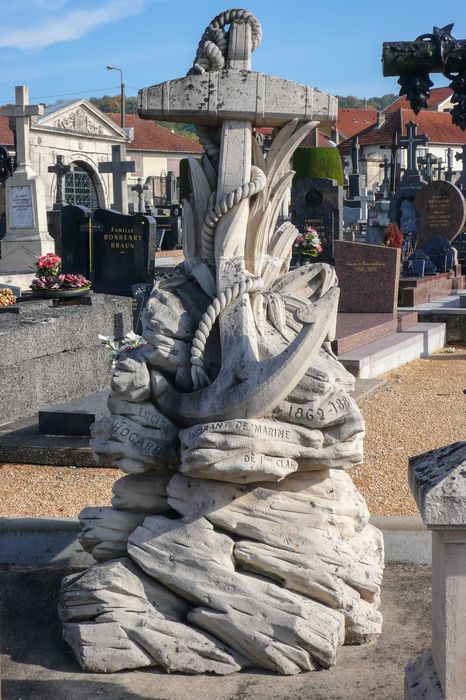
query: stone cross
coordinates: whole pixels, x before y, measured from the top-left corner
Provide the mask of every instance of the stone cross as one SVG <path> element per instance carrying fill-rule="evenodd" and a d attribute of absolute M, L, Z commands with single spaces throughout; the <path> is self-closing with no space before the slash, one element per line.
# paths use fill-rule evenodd
<path fill-rule="evenodd" d="M 433 165 L 437 164 L 438 158 L 434 156 L 429 151 L 424 157 L 418 158 L 417 162 L 425 167 L 423 175 L 424 174 L 428 182 L 431 182 L 433 179 Z"/>
<path fill-rule="evenodd" d="M 16 86 L 15 91 L 15 105 L 12 104 L 0 107 L 0 115 L 11 117 L 15 120 L 16 146 L 16 160 L 18 164 L 18 169 L 23 169 L 27 166 L 30 166 L 30 145 L 29 141 L 30 123 L 32 116 L 42 115 L 44 111 L 44 105 L 29 105 L 28 86 Z"/>
<path fill-rule="evenodd" d="M 112 145 L 112 160 L 109 162 L 103 162 L 99 163 L 99 173 L 112 173 L 113 189 L 113 205 L 116 210 L 126 214 L 128 213 L 127 172 L 135 172 L 136 166 L 135 161 L 126 161 L 126 147 L 123 143 L 118 145 Z"/>
<path fill-rule="evenodd" d="M 455 155 L 455 159 L 458 161 L 462 161 L 462 170 L 461 174 L 459 178 L 456 182 L 456 186 L 462 190 L 466 190 L 466 145 L 463 145 L 462 152 Z"/>
<path fill-rule="evenodd" d="M 357 136 L 352 140 L 351 151 L 351 157 L 352 165 L 353 171 L 352 169 L 353 174 L 359 174 L 359 157 L 360 149 L 359 140 Z"/>
<path fill-rule="evenodd" d="M 71 166 L 64 163 L 63 159 L 63 155 L 57 155 L 57 160 L 55 165 L 48 167 L 48 172 L 56 174 L 57 179 L 56 190 L 56 200 L 54 204 L 54 209 L 60 209 L 64 206 L 63 193 L 63 179 L 66 174 L 71 170 Z"/>
<path fill-rule="evenodd" d="M 142 185 L 142 179 L 138 178 L 136 185 L 131 186 L 131 190 L 137 193 L 138 199 L 138 212 L 143 214 L 144 210 L 143 203 L 144 199 L 142 194 L 150 188 L 147 184 Z"/>
<path fill-rule="evenodd" d="M 400 141 L 399 143 L 400 136 L 399 131 L 395 130 L 392 135 L 392 143 L 388 146 L 381 146 L 382 149 L 386 150 L 390 150 L 391 155 L 390 168 L 390 194 L 394 194 L 396 186 L 397 168 L 397 154 L 400 147 Z"/>
<path fill-rule="evenodd" d="M 368 204 L 375 202 L 375 196 L 371 191 L 370 193 L 366 187 L 362 187 L 361 192 L 359 196 L 354 199 L 359 202 L 360 202 L 361 206 L 360 213 L 360 221 L 367 221 L 368 217 Z"/>
<path fill-rule="evenodd" d="M 449 182 L 452 182 L 453 172 L 453 150 L 451 147 L 446 150 L 447 160 L 447 167 L 445 175 L 445 179 Z"/>
<path fill-rule="evenodd" d="M 429 137 L 425 134 L 417 136 L 417 124 L 412 121 L 407 124 L 407 135 L 399 138 L 400 147 L 407 147 L 407 167 L 403 179 L 404 184 L 408 184 L 406 181 L 413 177 L 417 183 L 420 178 L 420 173 L 417 167 L 417 159 L 416 155 L 417 147 L 422 145 L 424 146 L 429 143 Z"/>

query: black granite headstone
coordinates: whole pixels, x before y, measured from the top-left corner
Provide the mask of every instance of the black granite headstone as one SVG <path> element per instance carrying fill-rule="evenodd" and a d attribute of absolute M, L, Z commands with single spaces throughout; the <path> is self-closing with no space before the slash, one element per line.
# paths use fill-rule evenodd
<path fill-rule="evenodd" d="M 437 269 L 433 262 L 420 250 L 416 250 L 408 259 L 404 261 L 402 271 L 402 276 L 415 277 L 423 277 L 427 275 L 436 275 Z"/>
<path fill-rule="evenodd" d="M 66 205 L 60 210 L 61 218 L 61 246 L 62 270 L 64 273 L 81 274 L 89 279 L 91 273 L 90 268 L 90 237 L 93 223 L 91 217 L 91 211 L 83 206 L 71 205 Z"/>
<path fill-rule="evenodd" d="M 291 220 L 301 233 L 305 226 L 310 226 L 316 230 L 320 237 L 323 249 L 321 254 L 311 261 L 316 262 L 320 261 L 333 262 L 333 248 L 334 240 L 343 240 L 343 188 L 334 180 L 326 178 L 304 178 L 293 186 L 291 196 Z"/>
<path fill-rule="evenodd" d="M 140 214 L 132 216 L 121 214 L 112 210 L 98 209 L 94 212 L 94 223 L 100 226 L 93 232 L 92 241 L 92 285 L 93 291 L 131 297 L 133 284 L 148 282 L 153 269 L 156 245 L 155 221 L 152 217 Z"/>
<path fill-rule="evenodd" d="M 423 251 L 437 268 L 438 272 L 446 272 L 452 270 L 455 264 L 455 255 L 451 243 L 440 234 L 429 239 L 429 241 L 423 246 Z"/>

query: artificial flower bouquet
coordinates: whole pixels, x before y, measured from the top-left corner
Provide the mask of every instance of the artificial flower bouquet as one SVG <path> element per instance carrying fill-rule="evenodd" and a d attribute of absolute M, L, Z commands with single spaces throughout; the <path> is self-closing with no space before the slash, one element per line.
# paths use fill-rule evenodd
<path fill-rule="evenodd" d="M 60 257 L 52 252 L 39 257 L 35 264 L 36 276 L 29 287 L 34 291 L 61 290 L 81 290 L 90 289 L 91 282 L 80 274 L 61 273 L 62 262 Z"/>
<path fill-rule="evenodd" d="M 315 257 L 322 252 L 322 245 L 318 234 L 316 230 L 309 226 L 304 226 L 304 232 L 298 235 L 294 242 L 293 246 L 296 252 L 298 252 L 304 256 Z"/>

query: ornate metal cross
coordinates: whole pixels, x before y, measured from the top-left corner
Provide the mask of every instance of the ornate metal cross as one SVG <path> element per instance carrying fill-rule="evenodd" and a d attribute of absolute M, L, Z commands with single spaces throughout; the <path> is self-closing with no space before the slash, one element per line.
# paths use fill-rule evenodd
<path fill-rule="evenodd" d="M 391 155 L 390 168 L 390 194 L 394 194 L 396 186 L 397 168 L 397 154 L 400 147 L 400 134 L 398 130 L 395 130 L 392 135 L 392 143 L 388 146 L 384 145 L 380 148 L 390 150 Z"/>
<path fill-rule="evenodd" d="M 64 155 L 57 155 L 57 160 L 55 165 L 48 167 L 48 172 L 56 174 L 57 181 L 56 184 L 56 200 L 54 204 L 54 209 L 60 209 L 64 206 L 63 193 L 63 180 L 66 174 L 71 171 L 71 166 L 64 163 Z"/>
<path fill-rule="evenodd" d="M 99 173 L 112 173 L 113 189 L 113 205 L 117 211 L 128 214 L 127 173 L 134 172 L 136 167 L 135 162 L 126 160 L 126 147 L 123 143 L 118 145 L 112 145 L 112 160 L 109 162 L 103 162 L 99 163 Z"/>
<path fill-rule="evenodd" d="M 424 174 L 429 183 L 433 180 L 433 166 L 438 162 L 438 158 L 434 156 L 429 152 L 424 156 L 418 159 L 418 163 L 425 166 Z"/>
<path fill-rule="evenodd" d="M 44 105 L 30 105 L 29 100 L 28 87 L 24 86 L 16 86 L 15 91 L 15 104 L 6 105 L 0 108 L 0 114 L 14 118 L 15 122 L 16 146 L 16 160 L 18 164 L 17 170 L 21 170 L 30 165 L 30 148 L 29 137 L 31 117 L 44 114 Z"/>
<path fill-rule="evenodd" d="M 441 180 L 442 179 L 443 167 L 443 159 L 441 158 L 437 158 L 436 167 L 437 180 Z"/>
<path fill-rule="evenodd" d="M 138 199 L 138 213 L 144 213 L 143 204 L 143 193 L 149 189 L 149 186 L 146 184 L 142 185 L 142 179 L 138 178 L 136 185 L 131 186 L 131 190 L 137 193 Z"/>

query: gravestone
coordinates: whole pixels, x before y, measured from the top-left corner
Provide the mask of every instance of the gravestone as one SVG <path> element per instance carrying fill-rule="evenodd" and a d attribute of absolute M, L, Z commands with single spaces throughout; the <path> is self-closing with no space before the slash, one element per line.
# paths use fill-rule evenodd
<path fill-rule="evenodd" d="M 291 194 L 291 220 L 299 231 L 303 231 L 305 226 L 310 226 L 316 230 L 321 240 L 323 251 L 314 261 L 333 262 L 333 251 L 334 241 L 343 239 L 343 188 L 338 185 L 336 181 L 328 178 L 306 178 L 299 181 L 293 186 Z"/>
<path fill-rule="evenodd" d="M 419 277 L 421 278 L 425 276 L 435 275 L 437 271 L 436 266 L 424 252 L 416 249 L 409 258 L 403 261 L 402 270 L 402 275 L 409 277 Z"/>
<path fill-rule="evenodd" d="M 36 257 L 54 251 L 54 243 L 48 232 L 47 225 L 45 193 L 42 180 L 32 169 L 30 161 L 30 121 L 32 116 L 43 114 L 43 105 L 29 105 L 28 90 L 26 86 L 17 86 L 15 90 L 16 94 L 16 104 L 0 107 L 0 114 L 14 118 L 16 137 L 16 158 L 18 165 L 15 171 L 6 181 L 6 234 L 2 242 L 2 256 L 0 260 L 0 275 L 6 281 L 16 275 L 21 286 L 29 286 L 31 269 Z M 26 276 L 21 280 L 22 275 Z"/>
<path fill-rule="evenodd" d="M 94 213 L 93 219 L 95 224 L 99 224 L 99 228 L 94 229 L 92 239 L 92 287 L 94 291 L 125 296 L 131 296 L 132 292 L 131 287 L 135 284 L 149 281 L 154 262 L 156 242 L 155 229 L 155 221 L 152 217 L 144 215 L 124 215 L 111 210 L 97 209 Z"/>
<path fill-rule="evenodd" d="M 450 182 L 444 181 L 433 181 L 419 191 L 414 201 L 414 205 L 420 216 L 417 246 L 421 251 L 431 238 L 435 236 L 441 236 L 449 241 L 453 241 L 463 228 L 466 218 L 466 209 L 465 200 L 460 190 Z"/>
<path fill-rule="evenodd" d="M 92 224 L 91 211 L 83 206 L 73 205 L 67 205 L 61 208 L 61 246 L 62 268 L 63 273 L 81 274 L 89 279 L 91 272 L 91 246 Z"/>
<path fill-rule="evenodd" d="M 372 245 L 342 241 L 335 241 L 334 253 L 335 257 L 335 268 L 340 288 L 340 297 L 339 312 L 346 313 L 380 313 L 395 314 L 397 306 L 398 286 L 400 270 L 400 250 L 386 246 Z"/>

